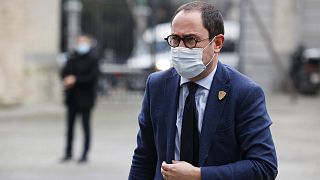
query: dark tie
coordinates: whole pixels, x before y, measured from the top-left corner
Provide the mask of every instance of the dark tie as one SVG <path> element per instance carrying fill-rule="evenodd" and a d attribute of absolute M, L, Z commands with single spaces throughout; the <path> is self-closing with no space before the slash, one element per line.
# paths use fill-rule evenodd
<path fill-rule="evenodd" d="M 198 87 L 198 85 L 197 84 L 192 82 L 188 82 L 187 87 L 188 85 L 189 93 L 185 101 L 185 105 L 184 107 L 182 124 L 181 135 L 180 157 L 180 160 L 188 162 L 194 166 L 198 167 L 199 159 L 199 137 L 197 116 L 197 112 L 195 100 L 195 94 Z"/>

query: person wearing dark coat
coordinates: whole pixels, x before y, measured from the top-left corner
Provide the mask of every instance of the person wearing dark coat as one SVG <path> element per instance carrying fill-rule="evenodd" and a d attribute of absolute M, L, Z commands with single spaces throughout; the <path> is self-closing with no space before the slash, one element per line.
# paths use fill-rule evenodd
<path fill-rule="evenodd" d="M 87 155 L 90 147 L 91 131 L 90 125 L 91 117 L 91 111 L 94 107 L 96 96 L 96 89 L 98 76 L 99 72 L 98 67 L 98 58 L 94 54 L 92 50 L 93 42 L 92 38 L 86 35 L 77 36 L 75 51 L 69 56 L 65 66 L 64 67 L 61 74 L 65 91 L 65 102 L 67 109 L 67 118 L 66 116 L 67 124 L 65 155 L 62 159 L 62 163 L 68 161 L 72 159 L 72 148 L 74 132 L 74 126 L 77 114 L 82 116 L 82 123 L 84 135 L 84 143 L 82 155 L 78 162 L 80 163 L 87 162 Z"/>

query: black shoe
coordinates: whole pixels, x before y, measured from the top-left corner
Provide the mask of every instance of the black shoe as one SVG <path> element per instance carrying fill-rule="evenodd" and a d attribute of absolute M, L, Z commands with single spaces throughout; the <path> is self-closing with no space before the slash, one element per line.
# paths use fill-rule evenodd
<path fill-rule="evenodd" d="M 72 160 L 72 156 L 67 156 L 63 157 L 60 161 L 62 163 L 67 162 Z"/>
<path fill-rule="evenodd" d="M 78 163 L 87 163 L 88 160 L 87 157 L 81 157 L 78 161 Z"/>

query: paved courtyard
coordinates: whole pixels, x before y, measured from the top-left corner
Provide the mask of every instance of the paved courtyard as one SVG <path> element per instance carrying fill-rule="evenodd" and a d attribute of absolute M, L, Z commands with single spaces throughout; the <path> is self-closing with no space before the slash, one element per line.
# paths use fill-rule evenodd
<path fill-rule="evenodd" d="M 82 141 L 81 123 L 77 123 L 75 141 L 75 160 L 64 164 L 58 163 L 63 154 L 64 136 L 64 108 L 58 104 L 49 104 L 45 105 L 11 108 L 0 108 L 0 180 L 107 180 L 118 180 L 127 179 L 131 158 L 135 144 L 135 140 L 138 127 L 137 122 L 137 117 L 140 107 L 141 95 L 135 94 L 134 96 L 101 98 L 94 112 L 92 124 L 93 134 L 92 147 L 88 164 L 77 164 L 76 160 L 80 156 Z M 319 179 L 320 175 L 320 97 L 299 97 L 297 101 L 292 101 L 289 96 L 281 94 L 267 95 L 268 109 L 274 122 L 272 129 L 279 160 L 279 174 L 277 180 L 314 180 Z"/>

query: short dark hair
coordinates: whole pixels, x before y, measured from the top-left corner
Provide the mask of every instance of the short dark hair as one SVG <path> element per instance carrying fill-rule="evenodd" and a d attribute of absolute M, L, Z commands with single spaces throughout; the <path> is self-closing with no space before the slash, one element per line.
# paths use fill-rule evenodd
<path fill-rule="evenodd" d="M 221 12 L 217 9 L 213 5 L 206 2 L 196 1 L 192 1 L 194 2 L 187 3 L 179 7 L 175 12 L 173 16 L 173 18 L 181 11 L 197 11 L 201 12 L 202 22 L 203 20 L 203 26 L 208 30 L 209 34 L 209 38 L 211 39 L 215 36 L 219 34 L 224 34 L 224 27 L 223 18 Z"/>

